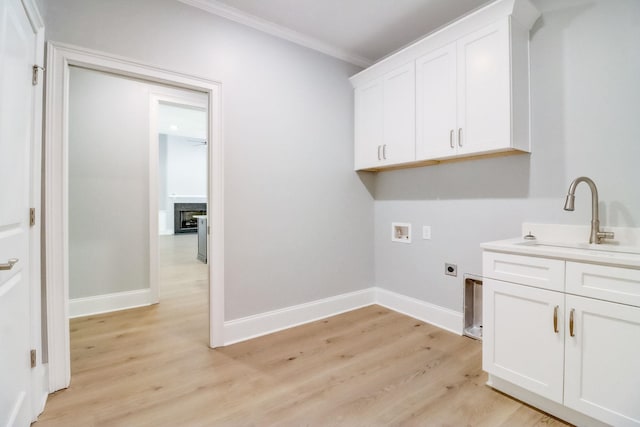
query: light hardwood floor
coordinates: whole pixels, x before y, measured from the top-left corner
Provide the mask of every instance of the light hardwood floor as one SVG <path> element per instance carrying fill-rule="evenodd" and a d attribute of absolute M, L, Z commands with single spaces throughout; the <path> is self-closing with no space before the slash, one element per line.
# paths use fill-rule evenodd
<path fill-rule="evenodd" d="M 70 388 L 51 395 L 46 408 L 35 426 L 154 426 L 271 425 L 314 426 L 337 425 L 354 426 L 397 425 L 420 426 L 514 426 L 565 425 L 559 421 L 486 387 L 486 374 L 481 371 L 481 344 L 378 306 L 368 307 L 217 350 L 208 349 L 206 265 L 196 262 L 193 235 L 162 239 L 161 303 L 155 306 L 71 320 L 72 380 Z"/>

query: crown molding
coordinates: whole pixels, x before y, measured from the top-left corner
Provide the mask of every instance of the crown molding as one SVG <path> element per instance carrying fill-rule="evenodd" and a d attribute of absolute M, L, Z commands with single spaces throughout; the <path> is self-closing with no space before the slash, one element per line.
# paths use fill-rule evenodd
<path fill-rule="evenodd" d="M 348 51 L 329 44 L 317 39 L 247 13 L 216 0 L 177 0 L 183 3 L 233 21 L 311 49 L 361 67 L 365 68 L 373 64 L 373 61 Z"/>
<path fill-rule="evenodd" d="M 44 21 L 40 13 L 36 4 L 35 0 L 22 0 L 21 2 L 25 10 L 33 30 L 36 32 L 44 28 L 45 26 Z"/>

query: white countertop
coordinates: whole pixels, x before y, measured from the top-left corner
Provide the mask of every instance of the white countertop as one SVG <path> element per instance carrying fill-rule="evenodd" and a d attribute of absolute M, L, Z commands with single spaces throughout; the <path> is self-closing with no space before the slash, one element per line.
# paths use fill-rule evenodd
<path fill-rule="evenodd" d="M 601 244 L 575 243 L 570 244 L 555 242 L 547 242 L 535 240 L 527 240 L 522 237 L 484 243 L 480 246 L 486 250 L 516 254 L 560 259 L 583 262 L 629 267 L 640 269 L 640 248 L 633 246 L 623 246 L 605 243 Z"/>

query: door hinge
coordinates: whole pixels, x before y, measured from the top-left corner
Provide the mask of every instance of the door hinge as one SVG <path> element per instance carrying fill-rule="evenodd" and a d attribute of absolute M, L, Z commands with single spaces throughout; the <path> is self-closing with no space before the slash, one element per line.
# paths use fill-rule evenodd
<path fill-rule="evenodd" d="M 37 356 L 37 354 L 35 349 L 31 349 L 33 350 L 30 350 L 30 364 L 31 368 L 35 368 L 37 363 L 36 354 Z"/>
<path fill-rule="evenodd" d="M 35 226 L 36 222 L 36 212 L 35 208 L 30 208 L 30 226 Z"/>
<path fill-rule="evenodd" d="M 37 85 L 39 81 L 39 70 L 45 71 L 45 68 L 36 64 L 37 65 L 33 65 L 32 70 L 32 85 Z"/>

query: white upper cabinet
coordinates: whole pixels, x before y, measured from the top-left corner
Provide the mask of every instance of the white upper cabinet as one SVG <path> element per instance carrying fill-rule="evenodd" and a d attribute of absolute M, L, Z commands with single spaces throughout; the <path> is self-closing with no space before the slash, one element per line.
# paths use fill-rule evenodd
<path fill-rule="evenodd" d="M 445 27 L 352 77 L 356 97 L 355 168 L 374 170 L 395 166 L 416 166 L 435 163 L 448 159 L 492 154 L 502 152 L 530 152 L 529 133 L 529 30 L 540 14 L 528 0 L 499 0 Z M 372 85 L 376 85 L 375 109 L 377 116 L 373 115 L 365 93 Z"/>
<path fill-rule="evenodd" d="M 385 75 L 383 85 L 384 96 L 383 101 L 384 106 L 383 111 L 383 145 L 381 152 L 383 165 L 409 162 L 415 160 L 415 71 L 413 63 L 409 63 Z"/>
<path fill-rule="evenodd" d="M 383 79 L 378 79 L 355 89 L 355 166 L 356 170 L 363 169 L 377 165 L 380 161 L 381 156 L 380 151 L 383 144 Z"/>
<path fill-rule="evenodd" d="M 514 148 L 511 143 L 509 49 L 509 36 L 508 19 L 504 18 L 498 23 L 487 26 L 416 60 L 417 118 L 416 160 L 445 159 L 463 155 L 479 154 Z"/>
<path fill-rule="evenodd" d="M 355 161 L 356 169 L 376 168 L 388 165 L 415 161 L 415 72 L 413 63 L 409 63 L 383 75 L 385 76 L 355 89 Z"/>
<path fill-rule="evenodd" d="M 456 68 L 456 43 L 451 43 L 416 60 L 416 159 L 423 159 L 448 157 L 456 154 L 457 111 Z"/>
<path fill-rule="evenodd" d="M 511 135 L 509 43 L 508 19 L 504 18 L 501 22 L 488 26 L 457 41 L 457 120 L 457 145 L 459 154 L 472 154 L 512 148 Z"/>

